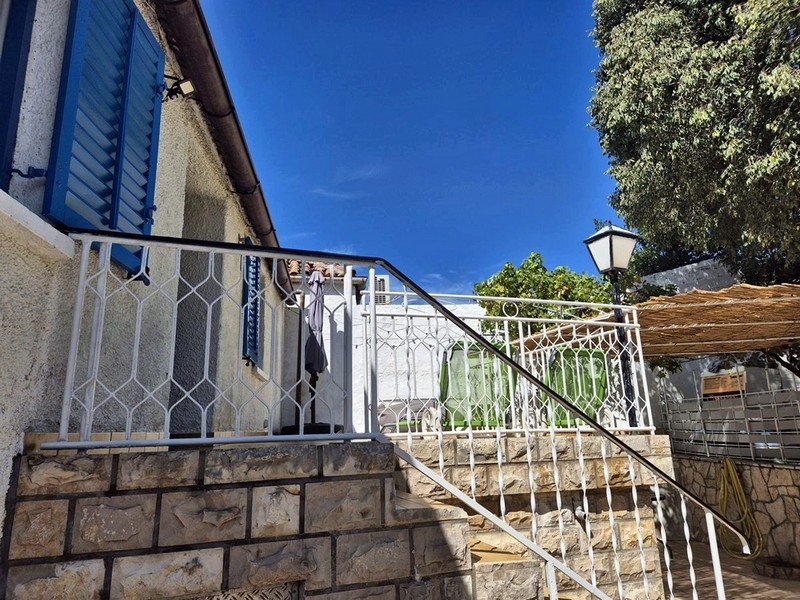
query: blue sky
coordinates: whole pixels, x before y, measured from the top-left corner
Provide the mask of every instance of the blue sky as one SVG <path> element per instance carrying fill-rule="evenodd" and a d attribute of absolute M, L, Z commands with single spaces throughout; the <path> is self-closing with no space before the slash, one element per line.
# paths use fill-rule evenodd
<path fill-rule="evenodd" d="M 595 272 L 582 240 L 593 231 L 593 218 L 617 219 L 606 202 L 614 187 L 587 112 L 599 55 L 589 35 L 592 27 L 591 0 L 426 0 L 203 0 L 203 6 L 282 246 L 380 256 L 387 259 L 431 291 L 469 293 L 473 283 L 487 278 L 507 261 L 517 264 L 533 250 L 541 253 L 549 269 L 562 264 L 580 272 Z"/>

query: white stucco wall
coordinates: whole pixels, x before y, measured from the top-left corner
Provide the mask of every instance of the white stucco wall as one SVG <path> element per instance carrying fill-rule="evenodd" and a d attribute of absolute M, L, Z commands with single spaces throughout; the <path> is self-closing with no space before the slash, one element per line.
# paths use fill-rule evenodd
<path fill-rule="evenodd" d="M 0 481 L 0 523 L 13 456 L 21 451 L 24 431 L 58 431 L 79 261 L 77 245 L 41 220 L 45 179 L 25 180 L 13 176 L 8 195 L 0 194 L 0 254 L 4 276 L 0 278 Z M 238 242 L 241 236 L 252 234 L 235 196 L 229 192 L 230 183 L 195 103 L 177 100 L 163 104 L 155 192 L 157 208 L 152 234 Z M 165 283 L 153 294 L 154 286 L 131 288 L 140 299 L 146 297 L 153 307 L 141 319 L 138 368 L 133 368 L 133 341 L 136 330 L 136 303 L 130 294 L 120 294 L 108 303 L 102 342 L 101 376 L 110 387 L 135 380 L 121 396 L 134 400 L 143 397 L 139 382 L 146 388 L 166 378 L 173 346 L 172 306 L 179 290 L 178 278 L 169 279 L 175 262 L 170 252 L 156 250 L 149 259 L 152 280 Z M 44 167 L 48 165 L 70 0 L 38 0 L 14 154 L 15 168 Z M 218 363 L 235 364 L 241 361 L 240 342 L 228 328 L 220 337 Z M 99 410 L 96 427 L 118 430 L 123 415 L 119 410 Z M 141 410 L 139 420 L 157 430 L 163 422 L 163 410 Z M 150 28 L 157 27 L 154 13 L 148 0 L 135 0 Z M 170 402 L 169 384 L 155 395 L 159 403 Z M 166 73 L 180 72 L 168 50 Z M 88 339 L 91 318 L 84 318 L 82 337 Z M 225 269 L 225 281 L 240 274 L 238 269 Z M 256 382 L 257 370 L 247 368 L 245 377 Z M 84 342 L 78 355 L 85 365 L 87 348 Z M 263 423 L 262 411 L 251 419 L 253 425 Z M 126 274 L 114 267 L 112 273 L 123 281 Z M 92 250 L 90 264 L 97 264 L 97 252 Z M 92 302 L 86 305 L 85 316 L 91 316 Z M 155 37 L 163 43 L 166 37 L 158 31 Z M 282 318 L 273 326 L 280 332 Z"/>

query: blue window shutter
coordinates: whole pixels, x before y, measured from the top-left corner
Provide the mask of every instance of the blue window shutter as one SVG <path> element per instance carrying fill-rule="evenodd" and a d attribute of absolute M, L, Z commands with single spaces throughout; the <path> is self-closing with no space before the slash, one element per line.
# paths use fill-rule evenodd
<path fill-rule="evenodd" d="M 3 90 L 0 94 L 0 189 L 8 191 L 11 171 L 16 140 L 16 136 L 23 93 L 23 87 L 36 8 L 36 0 L 11 0 L 3 45 L 0 54 L 0 80 Z"/>
<path fill-rule="evenodd" d="M 260 351 L 261 291 L 261 259 L 257 256 L 244 256 L 243 321 L 244 328 L 243 335 L 243 358 L 255 364 L 257 363 L 260 357 Z M 252 245 L 252 241 L 248 236 L 245 240 L 245 245 Z"/>
<path fill-rule="evenodd" d="M 131 0 L 72 0 L 45 199 L 45 215 L 67 226 L 90 229 L 148 235 L 153 221 L 155 177 L 165 55 Z M 141 248 L 116 246 L 112 257 L 133 273 L 141 269 Z"/>

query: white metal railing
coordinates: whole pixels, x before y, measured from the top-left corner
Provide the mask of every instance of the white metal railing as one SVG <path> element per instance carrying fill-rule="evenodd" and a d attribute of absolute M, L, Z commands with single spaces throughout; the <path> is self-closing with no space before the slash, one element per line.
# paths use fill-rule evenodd
<path fill-rule="evenodd" d="M 598 597 L 674 598 L 674 579 L 689 577 L 694 595 L 725 595 L 714 538 L 714 524 L 736 531 L 730 523 L 673 480 L 668 456 L 659 456 L 650 443 L 651 423 L 646 388 L 640 376 L 641 363 L 635 310 L 624 307 L 623 323 L 613 321 L 613 307 L 541 302 L 550 314 L 456 317 L 466 308 L 440 302 L 382 259 L 224 244 L 132 236 L 73 234 L 82 248 L 59 443 L 42 444 L 50 448 L 132 447 L 245 442 L 392 438 L 413 464 L 481 515 L 490 508 L 494 525 L 514 539 L 527 536 L 523 546 L 545 560 L 549 593 L 575 588 Z M 689 510 L 704 512 L 717 575 L 712 591 L 696 585 Z M 401 282 L 399 315 L 371 300 L 388 292 L 375 287 L 377 268 Z M 115 243 L 142 249 L 145 268 L 129 276 L 112 262 Z M 313 321 L 321 322 L 327 364 L 317 376 L 305 369 L 312 350 Z M 325 270 L 326 296 L 320 320 L 310 314 L 313 306 L 309 272 L 321 266 Z M 242 339 L 255 315 L 262 350 L 244 361 Z M 248 257 L 258 257 L 261 283 L 256 293 L 246 289 Z M 297 260 L 297 275 L 292 284 L 281 276 L 289 259 Z M 364 287 L 368 301 L 360 311 L 354 306 L 354 293 Z M 627 387 L 621 364 L 634 364 Z M 649 458 L 632 446 L 643 444 L 654 453 Z M 521 303 L 496 299 L 507 311 Z M 622 347 L 615 335 L 620 326 L 626 332 Z"/>
<path fill-rule="evenodd" d="M 673 441 L 673 448 L 676 453 L 693 455 L 742 458 L 759 461 L 800 462 L 800 394 L 797 390 L 783 389 L 712 397 L 668 400 L 663 403 L 667 428 Z"/>
<path fill-rule="evenodd" d="M 373 369 L 378 405 L 378 421 L 384 433 L 393 434 L 430 432 L 439 421 L 445 433 L 458 433 L 469 419 L 475 429 L 500 427 L 502 432 L 521 433 L 523 415 L 528 419 L 527 428 L 546 432 L 552 422 L 560 431 L 585 425 L 550 400 L 535 386 L 517 376 L 513 369 L 476 344 L 472 338 L 412 292 L 387 291 L 380 294 L 387 300 L 373 307 L 365 296 L 361 317 L 374 324 L 377 365 L 391 365 L 392 369 Z M 634 307 L 558 301 L 432 294 L 463 321 L 499 349 L 612 431 L 653 431 L 648 391 L 643 379 L 644 364 Z M 367 337 L 374 334 L 367 326 L 362 331 L 364 349 L 368 348 Z M 615 307 L 621 315 L 621 325 L 613 317 Z M 622 344 L 618 338 L 618 330 L 624 331 Z"/>

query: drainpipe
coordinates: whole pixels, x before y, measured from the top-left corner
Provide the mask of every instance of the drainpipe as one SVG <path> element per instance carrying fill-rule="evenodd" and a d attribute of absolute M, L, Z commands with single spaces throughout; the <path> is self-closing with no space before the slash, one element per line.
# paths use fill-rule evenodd
<path fill-rule="evenodd" d="M 279 247 L 277 236 L 245 139 L 215 48 L 198 0 L 156 0 L 155 7 L 159 20 L 168 37 L 168 42 L 176 57 L 183 77 L 191 78 L 197 90 L 195 97 L 200 103 L 201 111 L 226 169 L 234 190 L 261 244 L 268 247 Z M 277 282 L 285 294 L 289 294 L 292 288 L 285 260 L 278 261 Z"/>

